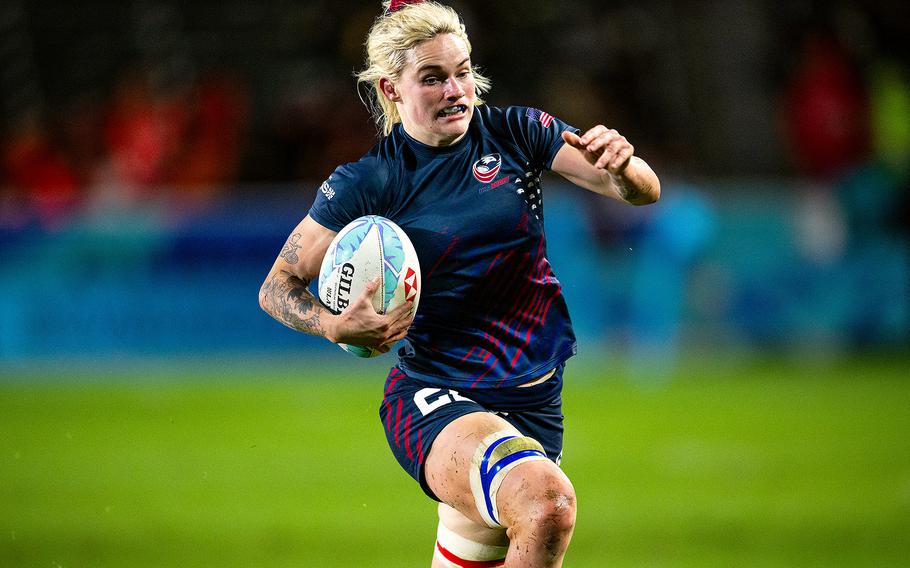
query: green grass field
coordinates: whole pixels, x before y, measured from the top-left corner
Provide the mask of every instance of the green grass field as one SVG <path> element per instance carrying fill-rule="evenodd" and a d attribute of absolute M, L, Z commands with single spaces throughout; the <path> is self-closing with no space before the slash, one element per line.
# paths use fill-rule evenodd
<path fill-rule="evenodd" d="M 435 532 L 435 507 L 398 467 L 387 448 L 376 413 L 383 374 L 392 359 L 363 363 L 340 358 L 346 367 L 318 363 L 177 365 L 162 370 L 89 372 L 76 370 L 60 380 L 61 369 L 0 376 L 0 567 L 395 567 L 428 566 Z M 637 387 L 618 370 L 581 360 L 567 370 L 565 469 L 575 483 L 579 499 L 578 523 L 566 567 L 910 566 L 910 364 L 907 359 L 867 359 L 805 366 L 779 362 L 686 366 L 675 381 L 663 387 Z"/>

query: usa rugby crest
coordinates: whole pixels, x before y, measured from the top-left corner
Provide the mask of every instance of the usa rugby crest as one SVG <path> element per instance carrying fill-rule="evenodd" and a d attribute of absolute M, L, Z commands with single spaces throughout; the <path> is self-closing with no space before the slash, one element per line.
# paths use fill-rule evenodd
<path fill-rule="evenodd" d="M 502 164 L 500 153 L 494 153 L 483 156 L 473 164 L 473 174 L 476 179 L 482 183 L 490 183 L 496 176 L 499 172 Z"/>

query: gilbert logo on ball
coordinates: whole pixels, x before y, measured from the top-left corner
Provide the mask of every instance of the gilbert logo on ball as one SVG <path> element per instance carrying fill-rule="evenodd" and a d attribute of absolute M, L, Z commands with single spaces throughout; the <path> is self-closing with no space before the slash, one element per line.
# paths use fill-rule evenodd
<path fill-rule="evenodd" d="M 421 290 L 421 276 L 418 258 L 410 240 L 404 231 L 393 222 L 381 216 L 369 215 L 356 219 L 341 229 L 330 244 L 323 259 L 318 280 L 319 298 L 328 309 L 337 314 L 341 312 L 362 294 L 367 282 L 376 277 L 380 277 L 380 284 L 371 300 L 376 313 L 383 314 L 409 300 L 413 301 L 416 310 Z M 380 352 L 368 347 L 338 344 L 347 351 L 361 357 L 374 357 Z"/>

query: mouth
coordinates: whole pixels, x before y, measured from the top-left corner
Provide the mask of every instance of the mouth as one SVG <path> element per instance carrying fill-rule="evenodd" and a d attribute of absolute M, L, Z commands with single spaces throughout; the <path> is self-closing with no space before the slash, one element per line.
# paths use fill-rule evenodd
<path fill-rule="evenodd" d="M 466 105 L 451 105 L 453 106 L 446 107 L 437 113 L 437 118 L 452 118 L 464 116 L 467 112 L 468 108 Z"/>

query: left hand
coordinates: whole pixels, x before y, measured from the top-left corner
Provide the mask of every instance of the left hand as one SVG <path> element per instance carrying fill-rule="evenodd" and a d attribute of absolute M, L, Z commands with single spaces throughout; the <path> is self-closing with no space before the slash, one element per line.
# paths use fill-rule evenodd
<path fill-rule="evenodd" d="M 565 142 L 582 153 L 586 160 L 596 168 L 607 171 L 612 174 L 619 175 L 623 174 L 629 164 L 634 153 L 634 147 L 619 133 L 602 125 L 597 125 L 586 132 L 580 137 L 570 131 L 565 131 L 561 134 Z"/>

